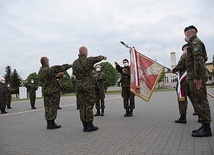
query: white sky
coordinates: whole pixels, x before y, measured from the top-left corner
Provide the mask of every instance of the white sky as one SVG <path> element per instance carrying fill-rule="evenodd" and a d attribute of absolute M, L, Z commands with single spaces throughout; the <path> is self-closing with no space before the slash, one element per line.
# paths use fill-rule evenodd
<path fill-rule="evenodd" d="M 41 65 L 39 61 L 42 56 L 47 56 L 50 60 L 50 65 L 58 65 L 66 63 L 71 63 L 77 58 L 79 47 L 83 45 L 87 47 L 89 51 L 89 56 L 94 56 L 103 55 L 108 57 L 107 61 L 114 65 L 114 60 L 122 65 L 122 60 L 129 57 L 129 50 L 119 43 L 122 40 L 130 46 L 134 46 L 138 51 L 147 56 L 170 68 L 171 64 L 170 53 L 175 51 L 177 62 L 182 54 L 181 47 L 185 44 L 183 31 L 186 26 L 195 25 L 198 29 L 198 36 L 205 44 L 208 55 L 208 62 L 211 62 L 214 51 L 214 0 L 148 0 L 59 0 L 0 0 L 0 77 L 5 74 L 5 67 L 8 65 L 17 70 L 22 79 L 26 79 L 29 74 L 38 71 Z"/>

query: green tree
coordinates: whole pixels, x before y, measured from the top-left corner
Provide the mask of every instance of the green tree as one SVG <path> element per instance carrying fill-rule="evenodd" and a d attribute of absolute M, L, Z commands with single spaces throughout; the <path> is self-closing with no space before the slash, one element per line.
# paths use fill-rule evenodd
<path fill-rule="evenodd" d="M 38 74 L 36 72 L 32 72 L 34 73 L 29 74 L 27 78 L 26 79 L 27 83 L 28 82 L 32 81 L 30 80 L 33 79 L 35 84 L 38 85 L 42 86 L 41 85 L 41 83 L 38 78 Z"/>
<path fill-rule="evenodd" d="M 12 73 L 11 68 L 11 66 L 6 66 L 5 68 L 5 72 L 6 72 L 4 76 L 3 76 L 5 80 L 5 83 L 9 83 L 10 85 Z"/>
<path fill-rule="evenodd" d="M 17 95 L 18 93 L 19 95 L 19 88 L 21 85 L 21 80 L 22 80 L 19 75 L 17 71 L 16 70 L 15 68 L 13 72 L 11 75 L 11 83 L 10 83 L 12 88 L 14 89 L 13 93 Z"/>
<path fill-rule="evenodd" d="M 70 75 L 69 75 L 67 71 L 64 72 L 65 75 L 67 75 L 63 78 L 59 80 L 61 81 L 59 81 L 62 87 L 62 92 L 63 94 L 68 93 L 70 93 L 74 91 L 74 87 L 71 81 Z"/>
<path fill-rule="evenodd" d="M 117 70 L 108 62 L 104 62 L 100 63 L 100 64 L 102 68 L 102 72 L 105 73 L 105 88 L 107 91 L 107 88 L 116 84 L 118 78 L 117 74 Z"/>
<path fill-rule="evenodd" d="M 163 72 L 158 81 L 158 82 L 162 82 L 165 76 L 165 71 L 163 71 Z"/>

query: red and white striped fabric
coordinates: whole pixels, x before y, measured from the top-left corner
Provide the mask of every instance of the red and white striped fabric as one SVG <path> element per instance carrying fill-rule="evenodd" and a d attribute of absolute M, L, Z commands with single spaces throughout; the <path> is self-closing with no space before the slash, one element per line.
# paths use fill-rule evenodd
<path fill-rule="evenodd" d="M 131 77 L 131 81 L 130 88 L 133 93 L 138 96 L 144 100 L 148 102 L 149 101 L 151 96 L 158 81 L 164 70 L 164 66 L 161 65 L 155 61 L 138 52 L 136 49 L 132 48 L 130 48 L 130 63 Z"/>
<path fill-rule="evenodd" d="M 183 86 L 181 83 L 186 79 L 187 75 L 187 71 L 185 71 L 183 75 L 180 77 L 180 73 L 178 70 L 178 85 L 177 89 L 178 99 L 180 101 L 185 101 L 185 94 Z"/>

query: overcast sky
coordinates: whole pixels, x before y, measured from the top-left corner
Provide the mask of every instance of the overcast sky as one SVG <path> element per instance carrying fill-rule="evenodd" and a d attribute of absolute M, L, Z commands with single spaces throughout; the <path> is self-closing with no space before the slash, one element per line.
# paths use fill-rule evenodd
<path fill-rule="evenodd" d="M 191 25 L 195 25 L 198 29 L 198 36 L 205 44 L 208 55 L 208 62 L 211 62 L 214 51 L 214 0 L 132 0 L 39 0 L 0 0 L 0 77 L 5 74 L 5 67 L 8 65 L 17 70 L 22 79 L 26 79 L 29 74 L 38 71 L 40 67 L 40 57 L 47 56 L 50 60 L 50 65 L 57 65 L 67 63 L 71 63 L 77 58 L 79 47 L 83 45 L 87 47 L 89 51 L 89 56 L 94 56 L 103 55 L 108 57 L 107 61 L 114 65 L 114 60 L 122 65 L 123 58 L 130 58 L 128 49 L 120 44 L 121 39 L 130 46 L 134 46 L 138 51 L 147 56 L 170 68 L 171 64 L 170 53 L 175 51 L 177 62 L 182 54 L 181 48 L 184 43 L 184 27 Z M 73 71 L 70 68 L 69 74 Z"/>

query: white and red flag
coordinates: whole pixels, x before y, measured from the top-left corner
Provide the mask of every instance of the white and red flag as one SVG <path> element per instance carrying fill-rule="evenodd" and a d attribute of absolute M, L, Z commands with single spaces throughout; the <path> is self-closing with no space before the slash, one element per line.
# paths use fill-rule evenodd
<path fill-rule="evenodd" d="M 133 93 L 141 98 L 146 101 L 149 101 L 151 96 L 158 81 L 163 72 L 165 67 L 153 60 L 140 53 L 135 49 L 134 48 L 130 48 L 130 63 L 131 77 L 131 81 L 130 88 Z"/>

